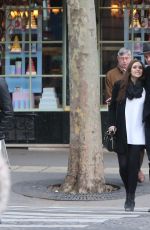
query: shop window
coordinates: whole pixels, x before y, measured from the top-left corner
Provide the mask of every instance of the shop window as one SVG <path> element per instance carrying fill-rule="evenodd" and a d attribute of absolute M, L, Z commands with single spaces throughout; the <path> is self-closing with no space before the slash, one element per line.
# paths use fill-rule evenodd
<path fill-rule="evenodd" d="M 1 23 L 0 32 L 0 49 L 1 63 L 0 62 L 1 70 L 1 77 L 5 77 L 12 97 L 13 106 L 15 111 L 45 111 L 51 111 L 63 110 L 64 103 L 62 94 L 64 93 L 63 87 L 64 87 L 63 81 L 65 65 L 62 58 L 66 53 L 63 37 L 64 29 L 66 23 L 63 18 L 64 16 L 64 1 L 50 0 L 28 0 L 16 1 L 6 0 L 0 7 L 4 4 L 5 7 L 0 8 L 0 19 Z"/>

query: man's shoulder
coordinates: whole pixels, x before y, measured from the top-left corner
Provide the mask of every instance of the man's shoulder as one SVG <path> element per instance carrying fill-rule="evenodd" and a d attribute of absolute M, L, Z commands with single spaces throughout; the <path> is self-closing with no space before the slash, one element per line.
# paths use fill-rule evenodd
<path fill-rule="evenodd" d="M 116 72 L 120 72 L 119 71 L 118 67 L 115 67 L 111 69 L 105 74 L 112 74 Z"/>
<path fill-rule="evenodd" d="M 123 74 L 124 73 L 120 73 L 122 72 L 117 68 L 119 67 L 116 67 L 112 69 L 107 72 L 106 77 L 108 79 L 113 81 L 114 83 L 116 80 L 120 80 L 122 78 Z"/>
<path fill-rule="evenodd" d="M 146 82 L 150 82 L 150 66 L 148 66 L 145 68 L 145 72 Z"/>
<path fill-rule="evenodd" d="M 0 77 L 0 83 L 2 84 L 6 82 L 5 78 L 4 77 Z"/>
<path fill-rule="evenodd" d="M 1 77 L 0 78 L 0 89 L 3 90 L 1 89 L 6 89 L 7 88 L 7 84 L 5 78 Z"/>
<path fill-rule="evenodd" d="M 145 73 L 149 73 L 150 75 L 150 66 L 147 66 L 145 69 Z"/>

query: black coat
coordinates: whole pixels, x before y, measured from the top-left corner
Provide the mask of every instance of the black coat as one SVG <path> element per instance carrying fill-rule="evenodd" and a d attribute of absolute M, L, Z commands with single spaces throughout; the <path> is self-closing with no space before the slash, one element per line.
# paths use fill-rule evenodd
<path fill-rule="evenodd" d="M 111 103 L 109 107 L 109 126 L 116 126 L 117 130 L 116 135 L 117 139 L 116 148 L 116 152 L 120 154 L 123 153 L 125 153 L 127 148 L 127 137 L 126 133 L 125 116 L 125 107 L 126 99 L 125 99 L 120 103 L 119 103 L 116 101 L 120 87 L 120 81 L 116 81 L 113 87 Z"/>
<path fill-rule="evenodd" d="M 11 121 L 12 122 L 13 111 L 11 99 L 8 89 L 8 87 L 4 78 L 0 78 L 0 140 L 5 138 L 5 132 L 7 131 L 6 128 L 8 127 L 8 123 Z"/>
<path fill-rule="evenodd" d="M 143 114 L 143 119 L 145 123 L 145 130 L 146 144 L 146 148 L 149 161 L 150 161 L 150 66 L 148 66 L 145 71 L 145 77 L 146 75 L 145 82 L 146 96 L 144 109 Z"/>
<path fill-rule="evenodd" d="M 114 85 L 112 93 L 112 98 L 111 103 L 109 107 L 109 126 L 116 126 L 117 130 L 116 135 L 117 136 L 116 151 L 118 154 L 122 154 L 126 153 L 127 149 L 127 137 L 126 130 L 125 113 L 126 97 L 120 102 L 118 102 L 116 101 L 120 87 L 120 81 L 117 81 Z M 146 148 L 150 150 L 150 106 L 150 91 L 148 91 L 147 87 L 145 87 L 146 81 L 144 85 L 144 86 L 146 93 L 145 101 L 144 105 L 143 114 L 143 122 L 145 122 L 147 126 L 145 133 L 146 141 Z"/>
<path fill-rule="evenodd" d="M 145 105 L 143 113 L 143 117 L 145 121 L 148 117 L 150 120 L 150 66 L 148 66 L 145 70 L 145 84 L 146 94 Z"/>

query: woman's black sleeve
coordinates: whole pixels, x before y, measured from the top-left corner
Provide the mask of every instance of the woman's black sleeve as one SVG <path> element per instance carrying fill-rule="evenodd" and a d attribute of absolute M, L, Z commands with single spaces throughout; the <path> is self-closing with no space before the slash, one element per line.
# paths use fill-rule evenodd
<path fill-rule="evenodd" d="M 112 94 L 111 102 L 109 106 L 109 112 L 108 116 L 109 120 L 109 126 L 116 126 L 116 120 L 117 104 L 118 103 L 117 100 L 118 94 L 120 87 L 120 81 L 119 81 L 115 82 L 115 83 L 113 87 Z"/>

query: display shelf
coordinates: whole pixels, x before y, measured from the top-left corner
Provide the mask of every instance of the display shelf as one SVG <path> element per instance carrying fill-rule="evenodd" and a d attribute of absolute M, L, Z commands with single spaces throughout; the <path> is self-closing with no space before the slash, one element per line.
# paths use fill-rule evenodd
<path fill-rule="evenodd" d="M 42 93 L 42 44 L 38 41 L 41 41 L 42 37 L 42 16 L 38 14 L 38 18 L 36 20 L 34 19 L 31 10 L 31 25 L 28 24 L 30 20 L 29 19 L 29 15 L 26 19 L 26 24 L 22 27 L 21 23 L 25 23 L 21 17 L 12 18 L 7 16 L 7 15 L 11 15 L 12 8 L 11 6 L 6 8 L 6 35 L 5 36 L 6 41 L 5 52 L 6 56 L 5 63 L 5 68 L 6 80 L 8 84 L 9 92 L 14 93 L 17 87 L 24 90 L 29 90 L 31 94 L 34 93 Z M 34 76 L 32 69 L 34 64 Z"/>

